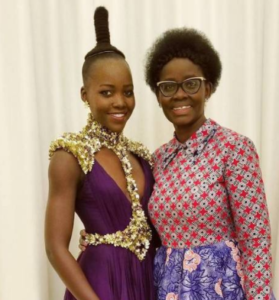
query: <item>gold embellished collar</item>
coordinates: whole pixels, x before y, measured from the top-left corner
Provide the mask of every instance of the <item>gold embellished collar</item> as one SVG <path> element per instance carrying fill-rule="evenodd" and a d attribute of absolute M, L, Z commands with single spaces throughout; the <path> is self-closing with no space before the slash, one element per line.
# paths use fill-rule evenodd
<path fill-rule="evenodd" d="M 103 127 L 97 122 L 96 122 L 91 114 L 89 114 L 87 125 L 78 133 L 65 133 L 59 138 L 53 141 L 50 146 L 49 153 L 49 158 L 51 158 L 56 150 L 63 149 L 68 152 L 73 154 L 77 159 L 84 173 L 86 174 L 91 171 L 94 164 L 94 159 L 95 153 L 99 151 L 102 146 L 113 147 L 119 144 L 118 148 L 125 145 L 126 149 L 140 157 L 141 157 L 149 163 L 151 167 L 153 167 L 153 163 L 151 154 L 149 150 L 142 144 L 131 140 L 126 138 L 123 134 L 119 134 L 111 132 Z"/>
<path fill-rule="evenodd" d="M 96 138 L 100 139 L 101 142 L 104 142 L 108 144 L 113 147 L 114 146 L 119 143 L 123 143 L 125 141 L 125 137 L 124 137 L 122 132 L 120 133 L 115 132 L 111 131 L 105 127 L 103 126 L 93 118 L 92 114 L 90 113 L 88 117 L 88 123 L 85 129 L 88 133 L 88 134 L 92 133 L 92 135 Z"/>

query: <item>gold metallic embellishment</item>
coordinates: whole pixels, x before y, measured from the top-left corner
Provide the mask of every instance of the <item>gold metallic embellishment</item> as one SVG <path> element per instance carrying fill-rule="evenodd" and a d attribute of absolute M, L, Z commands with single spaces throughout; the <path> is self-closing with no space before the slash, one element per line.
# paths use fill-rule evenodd
<path fill-rule="evenodd" d="M 132 168 L 128 156 L 129 151 L 146 160 L 152 167 L 152 162 L 151 155 L 148 149 L 139 143 L 131 141 L 122 135 L 108 130 L 95 121 L 90 113 L 88 123 L 81 132 L 77 134 L 73 133 L 66 133 L 60 138 L 52 142 L 49 151 L 50 159 L 56 150 L 62 149 L 73 154 L 77 158 L 80 165 L 85 174 L 92 170 L 94 162 L 94 155 L 103 147 L 110 149 L 118 156 L 122 165 L 125 175 L 127 183 L 127 190 L 130 196 L 132 209 L 132 216 L 128 225 L 124 231 L 117 231 L 116 233 L 103 235 L 96 234 L 87 234 L 86 239 L 89 245 L 110 244 L 128 249 L 136 255 L 139 260 L 143 260 L 149 248 L 152 236 L 150 228 L 148 224 L 147 219 L 140 203 L 140 198 L 136 184 L 132 176 Z"/>

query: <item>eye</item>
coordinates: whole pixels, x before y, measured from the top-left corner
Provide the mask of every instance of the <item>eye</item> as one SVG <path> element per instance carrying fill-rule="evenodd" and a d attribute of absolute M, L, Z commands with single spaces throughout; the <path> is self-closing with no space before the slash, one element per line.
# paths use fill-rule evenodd
<path fill-rule="evenodd" d="M 183 84 L 184 87 L 189 90 L 194 90 L 199 86 L 200 82 L 198 79 L 189 79 L 191 80 L 186 80 Z"/>
<path fill-rule="evenodd" d="M 125 98 L 126 97 L 133 97 L 134 95 L 134 91 L 132 90 L 126 90 L 128 91 L 124 91 Z"/>
<path fill-rule="evenodd" d="M 110 90 L 102 90 L 104 91 L 100 91 L 100 94 L 105 97 L 110 97 L 112 95 L 112 91 Z"/>
<path fill-rule="evenodd" d="M 163 91 L 166 92 L 171 92 L 175 90 L 177 85 L 176 83 L 172 82 L 165 82 L 167 83 L 162 83 L 160 86 Z"/>

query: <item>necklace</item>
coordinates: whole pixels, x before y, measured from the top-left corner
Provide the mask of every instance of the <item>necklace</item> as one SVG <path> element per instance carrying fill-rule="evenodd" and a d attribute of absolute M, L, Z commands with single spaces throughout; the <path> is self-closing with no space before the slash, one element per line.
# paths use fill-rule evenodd
<path fill-rule="evenodd" d="M 132 175 L 132 167 L 128 157 L 129 150 L 130 151 L 145 159 L 151 163 L 151 156 L 148 150 L 141 144 L 133 142 L 128 139 L 121 134 L 109 131 L 94 120 L 90 113 L 88 123 L 82 131 L 78 134 L 69 133 L 64 135 L 59 139 L 51 143 L 50 151 L 50 158 L 55 151 L 61 148 L 73 154 L 78 160 L 84 172 L 91 171 L 94 161 L 94 156 L 102 147 L 106 147 L 114 152 L 120 160 L 125 176 L 127 184 L 127 190 L 131 199 L 132 215 L 128 226 L 122 231 L 118 231 L 112 234 L 101 235 L 97 233 L 91 234 L 87 234 L 86 239 L 89 245 L 109 244 L 128 249 L 136 255 L 139 260 L 143 260 L 149 248 L 152 235 L 144 212 L 141 206 L 137 185 Z"/>

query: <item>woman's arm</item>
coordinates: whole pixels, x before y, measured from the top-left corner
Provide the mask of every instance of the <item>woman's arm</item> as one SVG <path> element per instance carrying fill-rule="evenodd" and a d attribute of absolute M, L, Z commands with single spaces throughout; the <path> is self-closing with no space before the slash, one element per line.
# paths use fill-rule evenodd
<path fill-rule="evenodd" d="M 78 263 L 71 254 L 68 249 L 72 232 L 74 219 L 76 194 L 83 175 L 79 165 L 75 158 L 70 154 L 62 150 L 55 153 L 51 160 L 49 168 L 49 195 L 45 223 L 45 243 L 47 255 L 52 265 L 75 298 L 79 300 L 99 300 L 86 278 Z"/>
<path fill-rule="evenodd" d="M 240 248 L 242 252 L 242 264 L 244 276 L 244 284 L 247 300 L 261 299 L 270 299 L 271 295 L 271 252 L 270 229 L 268 212 L 263 182 L 261 174 L 257 152 L 252 142 L 246 137 L 240 136 L 233 147 L 227 167 L 225 177 L 228 194 Z"/>

